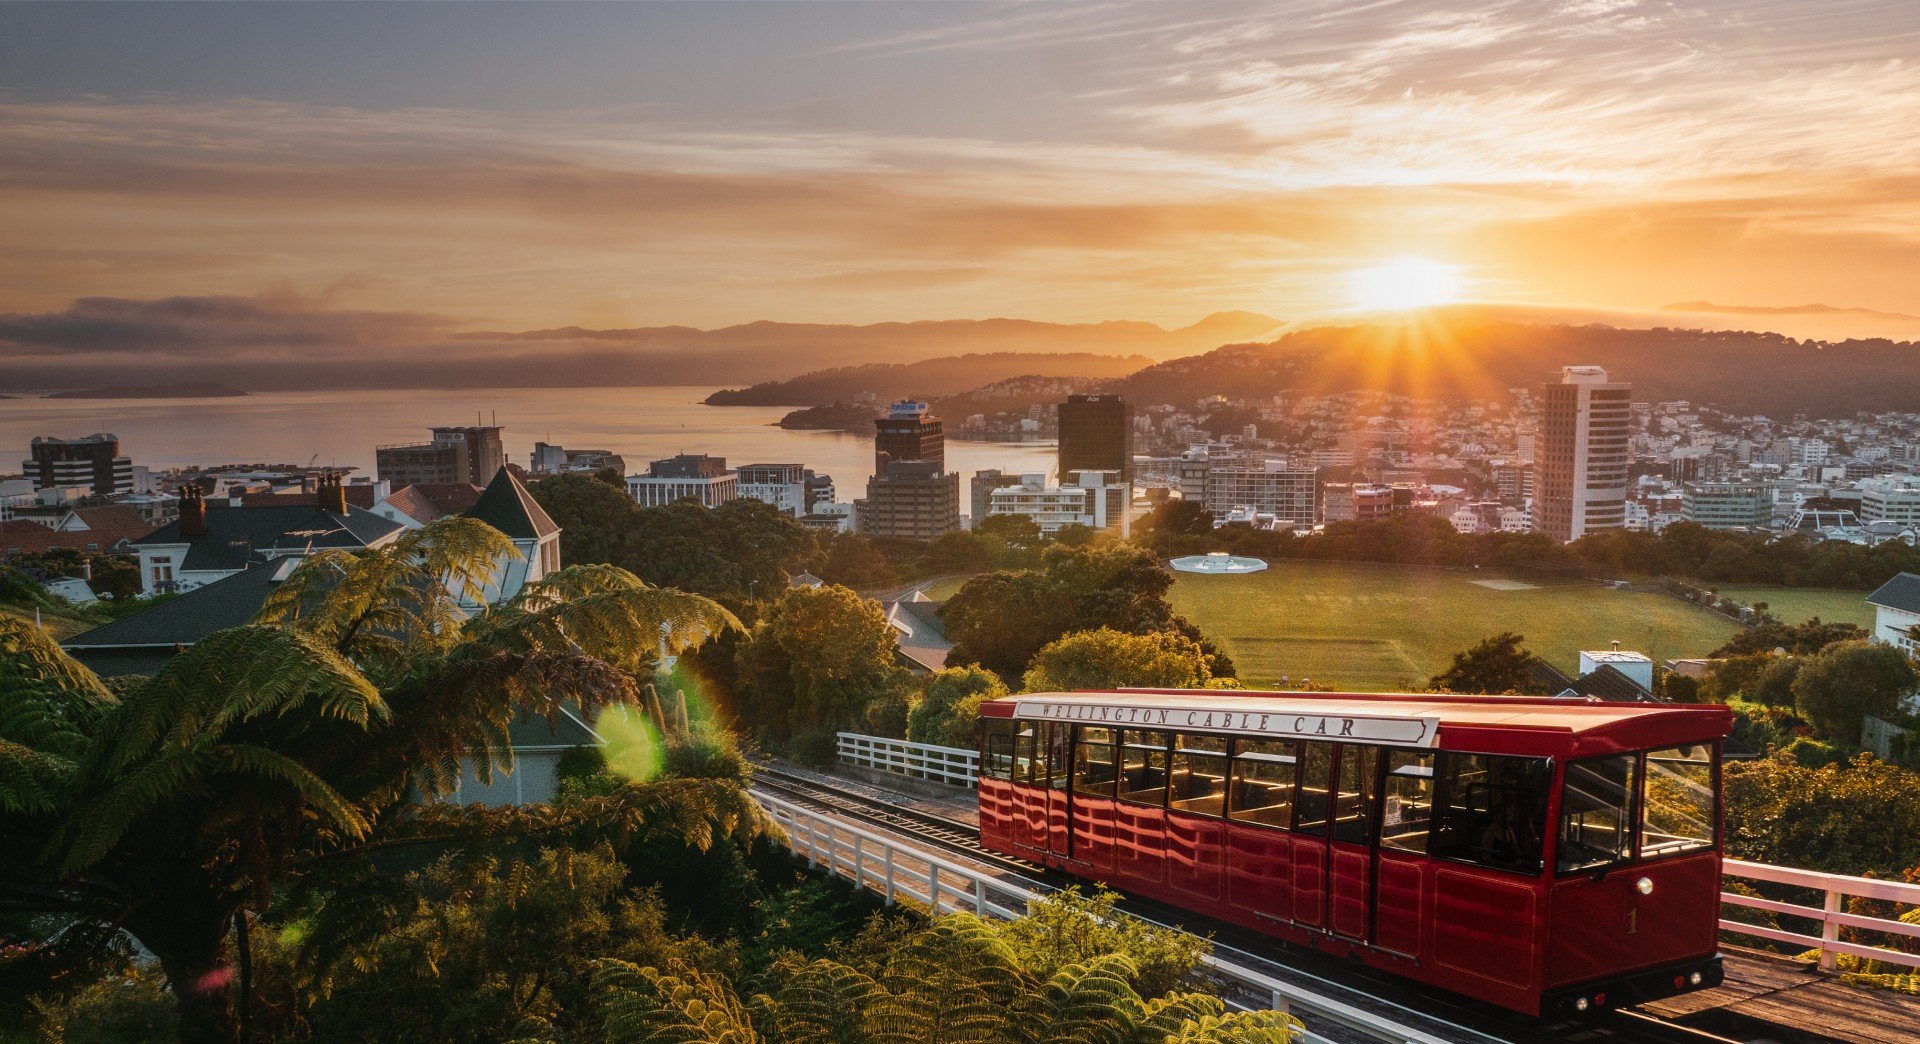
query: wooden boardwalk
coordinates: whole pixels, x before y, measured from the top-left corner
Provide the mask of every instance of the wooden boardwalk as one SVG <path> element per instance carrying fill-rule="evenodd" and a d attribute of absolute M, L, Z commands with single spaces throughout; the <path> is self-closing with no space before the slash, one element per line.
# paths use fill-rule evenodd
<path fill-rule="evenodd" d="M 1855 1044 L 1920 1044 L 1920 996 L 1850 986 L 1804 962 L 1739 947 L 1725 947 L 1727 980 L 1721 987 L 1645 1005 L 1639 1009 L 1685 1026 L 1743 1041 L 1772 1041 L 1781 1044 L 1839 1041 Z"/>

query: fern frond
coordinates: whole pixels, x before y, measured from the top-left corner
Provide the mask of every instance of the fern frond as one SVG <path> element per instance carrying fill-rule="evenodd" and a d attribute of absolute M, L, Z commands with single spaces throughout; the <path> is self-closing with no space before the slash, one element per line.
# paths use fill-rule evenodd
<path fill-rule="evenodd" d="M 606 959 L 595 973 L 594 986 L 600 997 L 603 1039 L 610 1044 L 759 1044 L 761 1039 L 751 1024 L 747 1011 L 729 985 L 680 962 L 673 962 L 667 971 Z"/>

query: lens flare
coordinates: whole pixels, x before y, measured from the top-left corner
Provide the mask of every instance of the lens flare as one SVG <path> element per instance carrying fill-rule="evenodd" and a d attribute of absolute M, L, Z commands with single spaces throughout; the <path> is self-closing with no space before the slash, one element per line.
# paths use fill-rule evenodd
<path fill-rule="evenodd" d="M 637 708 L 624 705 L 613 705 L 604 709 L 593 726 L 605 741 L 603 751 L 608 771 L 619 778 L 632 782 L 643 782 L 656 778 L 660 773 L 664 760 L 664 742 L 660 730 Z"/>

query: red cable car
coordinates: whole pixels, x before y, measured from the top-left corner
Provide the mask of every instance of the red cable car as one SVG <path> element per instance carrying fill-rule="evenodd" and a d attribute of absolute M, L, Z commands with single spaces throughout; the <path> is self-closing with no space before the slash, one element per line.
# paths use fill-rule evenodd
<path fill-rule="evenodd" d="M 1126 690 L 1008 697 L 983 705 L 979 790 L 981 841 L 987 847 L 1532 1015 L 1577 1014 L 1719 985 L 1720 742 L 1731 730 L 1731 712 L 1724 706 L 1593 703 L 1496 696 Z"/>

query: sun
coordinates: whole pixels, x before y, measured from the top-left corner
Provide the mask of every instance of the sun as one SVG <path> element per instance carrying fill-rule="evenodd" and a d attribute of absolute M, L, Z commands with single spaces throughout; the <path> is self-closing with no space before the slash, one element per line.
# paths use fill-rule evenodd
<path fill-rule="evenodd" d="M 1349 293 L 1354 307 L 1364 310 L 1407 310 L 1457 302 L 1461 284 L 1461 275 L 1458 266 L 1418 257 L 1399 257 L 1381 264 L 1352 271 L 1349 275 Z"/>

